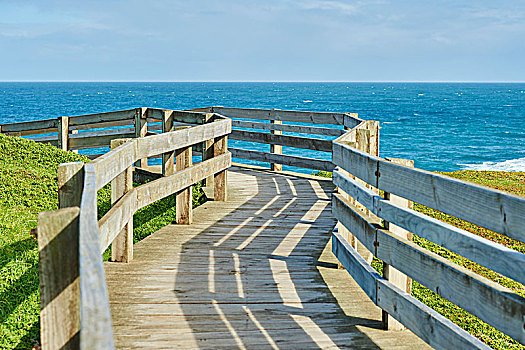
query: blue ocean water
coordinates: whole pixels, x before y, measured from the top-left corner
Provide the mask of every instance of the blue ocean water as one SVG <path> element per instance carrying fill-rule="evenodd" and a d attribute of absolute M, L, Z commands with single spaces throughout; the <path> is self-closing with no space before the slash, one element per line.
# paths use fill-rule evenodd
<path fill-rule="evenodd" d="M 145 106 L 174 109 L 183 109 L 216 105 L 236 107 L 267 108 L 319 111 L 350 112 L 359 113 L 360 118 L 380 121 L 381 128 L 380 147 L 381 156 L 414 159 L 417 167 L 428 170 L 448 171 L 466 169 L 484 169 L 525 171 L 525 83 L 210 83 L 127 83 L 90 83 L 0 82 L 0 123 L 7 123 L 52 118 L 62 115 L 75 115 Z"/>

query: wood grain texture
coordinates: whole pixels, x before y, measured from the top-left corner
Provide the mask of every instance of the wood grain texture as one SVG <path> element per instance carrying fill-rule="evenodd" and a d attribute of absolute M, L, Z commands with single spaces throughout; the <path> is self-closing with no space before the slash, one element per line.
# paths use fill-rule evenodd
<path fill-rule="evenodd" d="M 272 144 L 270 146 L 270 153 L 275 154 L 282 154 L 282 145 Z M 282 164 L 271 162 L 270 167 L 272 171 L 282 171 Z M 270 131 L 272 135 L 282 135 L 282 131 L 275 129 Z M 272 120 L 269 122 L 274 125 L 282 125 L 282 121 Z"/>
<path fill-rule="evenodd" d="M 66 151 L 70 148 L 68 148 L 69 142 L 69 118 L 64 116 L 58 118 L 58 146 L 61 150 Z"/>
<path fill-rule="evenodd" d="M 448 260 L 428 251 L 405 239 L 400 238 L 385 230 L 377 230 L 377 245 L 376 256 L 380 259 L 406 274 L 434 292 L 462 308 L 515 339 L 521 343 L 525 343 L 525 335 L 523 315 L 525 314 L 525 299 L 512 291 Z"/>
<path fill-rule="evenodd" d="M 293 175 L 289 173 L 274 173 L 268 170 L 236 167 L 228 175 L 230 195 L 227 202 L 209 201 L 195 209 L 193 225 L 169 225 L 135 245 L 135 259 L 129 264 L 105 263 L 117 348 L 241 348 L 341 348 L 377 348 L 423 349 L 428 347 L 410 332 L 386 332 L 380 329 L 381 313 L 344 270 L 334 269 L 336 260 L 330 252 L 330 235 L 336 221 L 331 215 L 328 197 L 334 188 L 329 180 L 306 175 Z"/>
<path fill-rule="evenodd" d="M 345 125 L 351 128 L 355 127 L 360 121 L 355 115 L 340 113 L 307 112 L 305 111 L 294 111 L 271 109 L 258 109 L 240 108 L 218 107 L 213 107 L 213 112 L 229 117 L 252 119 L 256 119 L 275 120 L 297 122 L 323 124 Z"/>
<path fill-rule="evenodd" d="M 368 183 L 383 190 L 473 223 L 518 240 L 525 242 L 525 234 L 522 228 L 525 226 L 525 198 L 512 195 L 508 193 L 415 168 L 404 167 L 367 154 L 335 140 L 333 144 L 333 162 Z"/>
<path fill-rule="evenodd" d="M 56 131 L 58 127 L 58 119 L 54 118 L 55 119 L 50 119 L 35 121 L 26 122 L 12 123 L 2 124 L 2 133 L 19 132 L 24 131 L 46 129 L 53 129 Z"/>
<path fill-rule="evenodd" d="M 148 108 L 137 108 L 134 115 L 135 121 L 135 133 L 134 137 L 137 139 L 143 138 L 147 136 L 147 126 Z M 147 161 L 147 157 L 139 157 L 135 163 L 135 166 L 139 167 L 148 165 Z"/>
<path fill-rule="evenodd" d="M 97 215 L 97 191 L 96 184 L 97 180 L 95 167 L 89 163 L 84 165 L 84 187 L 80 209 L 79 222 L 79 258 L 80 296 L 81 332 L 80 346 L 81 350 L 100 349 L 114 349 L 114 343 L 112 325 L 104 270 L 100 248 Z"/>
<path fill-rule="evenodd" d="M 373 303 L 377 303 L 376 280 L 382 278 L 366 261 L 338 232 L 334 231 L 332 235 L 332 252 L 337 258 L 356 282 L 363 290 Z"/>
<path fill-rule="evenodd" d="M 490 349 L 490 348 L 446 318 L 381 277 L 347 241 L 335 231 L 332 240 L 334 254 L 343 264 L 347 270 L 365 292 L 376 304 L 434 348 L 441 349 Z"/>
<path fill-rule="evenodd" d="M 332 141 L 305 137 L 273 134 L 260 132 L 239 130 L 233 130 L 229 137 L 235 140 L 255 142 L 264 143 L 272 145 L 279 145 L 291 147 L 315 150 L 320 151 L 331 152 L 332 148 Z"/>
<path fill-rule="evenodd" d="M 412 279 L 404 274 L 394 267 L 384 262 L 383 263 L 383 277 L 397 287 L 411 295 Z M 388 221 L 384 221 L 383 226 L 393 234 L 409 241 L 412 241 L 412 233 Z M 400 207 L 413 208 L 413 202 L 398 196 L 385 192 L 384 193 L 384 199 Z M 383 320 L 385 329 L 394 330 L 402 330 L 406 327 L 385 312 L 383 314 Z M 414 167 L 414 163 L 412 160 L 402 159 L 386 158 L 388 161 L 410 167 Z M 372 148 L 379 146 L 377 145 L 371 145 Z M 371 141 L 375 140 L 372 136 Z"/>
<path fill-rule="evenodd" d="M 389 282 L 383 279 L 378 279 L 377 284 L 377 305 L 382 308 L 416 334 L 429 345 L 437 349 L 491 349 L 479 340 L 462 329 L 440 314 L 396 287 Z"/>
<path fill-rule="evenodd" d="M 286 155 L 272 154 L 259 151 L 247 150 L 236 148 L 231 148 L 227 149 L 232 153 L 232 156 L 237 158 L 255 160 L 269 163 L 273 162 L 285 165 L 303 168 L 320 170 L 329 171 L 333 171 L 334 167 L 333 163 L 329 161 L 305 157 Z"/>
<path fill-rule="evenodd" d="M 505 288 L 420 247 L 409 241 L 382 229 L 369 218 L 365 217 L 356 207 L 343 198 L 339 193 L 333 196 L 333 211 L 335 216 L 369 251 L 373 252 L 376 257 L 414 279 L 423 285 L 517 340 L 521 342 L 525 341 L 525 335 L 522 316 L 525 312 L 525 299 Z"/>
<path fill-rule="evenodd" d="M 211 123 L 183 129 L 144 138 L 137 139 L 138 155 L 140 158 L 149 157 L 177 149 L 183 148 L 187 146 L 198 144 L 210 139 L 228 134 L 231 130 L 231 120 L 227 119 L 228 120 L 218 120 Z"/>
<path fill-rule="evenodd" d="M 71 162 L 69 163 L 63 163 L 59 165 L 57 173 L 58 192 L 59 208 L 74 207 L 79 207 L 81 203 L 82 192 L 84 181 L 84 177 L 83 162 Z"/>
<path fill-rule="evenodd" d="M 177 192 L 176 197 L 176 220 L 177 224 L 184 224 L 188 225 L 192 223 L 193 219 L 192 210 L 193 194 L 192 189 L 191 185 L 182 190 Z M 176 164 L 176 172 L 182 171 L 191 167 L 192 165 L 192 150 L 191 146 L 185 148 L 176 150 L 175 152 Z M 204 174 L 206 175 L 201 175 L 204 179 L 208 174 Z"/>
<path fill-rule="evenodd" d="M 185 188 L 192 185 L 210 175 L 227 169 L 231 164 L 231 154 L 227 153 L 202 162 L 198 163 L 187 169 L 177 172 L 170 176 L 164 177 L 141 186 L 134 189 L 137 193 L 136 210 L 174 193 L 180 191 Z"/>
<path fill-rule="evenodd" d="M 94 124 L 99 123 L 114 122 L 126 120 L 132 121 L 134 117 L 135 113 L 135 109 L 130 109 L 128 110 L 114 111 L 103 113 L 99 113 L 83 115 L 73 116 L 70 117 L 70 126 L 76 126 Z"/>
<path fill-rule="evenodd" d="M 121 229 L 119 234 L 112 240 L 111 253 L 111 260 L 118 262 L 130 262 L 133 258 L 133 222 L 132 215 Z M 111 181 L 111 204 L 113 205 L 121 199 L 125 195 L 133 189 L 133 171 L 132 166 L 130 166 Z M 127 139 L 116 139 L 111 141 L 111 147 L 112 149 L 131 141 Z"/>
<path fill-rule="evenodd" d="M 329 136 L 334 136 L 338 137 L 345 133 L 345 130 L 341 129 L 322 127 L 305 126 L 301 125 L 279 124 L 266 123 L 249 121 L 239 120 L 232 120 L 232 126 L 237 127 L 248 128 L 262 130 L 274 130 L 306 134 L 315 134 Z"/>
<path fill-rule="evenodd" d="M 80 309 L 78 237 L 79 233 L 79 207 L 70 207 L 62 209 L 40 213 L 38 219 L 38 237 L 40 281 L 40 344 L 47 349 L 78 349 L 80 338 Z"/>
<path fill-rule="evenodd" d="M 375 193 L 356 181 L 336 170 L 333 176 L 334 183 L 380 217 L 399 226 L 465 257 L 475 262 L 521 283 L 525 283 L 525 277 L 523 273 L 525 266 L 525 255 L 519 252 L 456 227 L 407 208 L 401 207 L 395 204 L 384 200 Z"/>
<path fill-rule="evenodd" d="M 227 170 L 223 170 L 214 174 L 214 201 L 227 201 Z M 213 146 L 214 157 L 218 157 L 228 152 L 227 141 L 227 136 L 223 136 L 218 138 L 215 138 Z M 231 155 L 230 153 L 227 154 Z"/>
<path fill-rule="evenodd" d="M 170 175 L 174 173 L 175 152 L 173 151 L 163 153 L 162 158 L 162 175 Z M 163 115 L 162 122 L 162 133 L 172 132 L 174 128 L 174 122 L 172 114 L 166 111 L 165 111 Z"/>

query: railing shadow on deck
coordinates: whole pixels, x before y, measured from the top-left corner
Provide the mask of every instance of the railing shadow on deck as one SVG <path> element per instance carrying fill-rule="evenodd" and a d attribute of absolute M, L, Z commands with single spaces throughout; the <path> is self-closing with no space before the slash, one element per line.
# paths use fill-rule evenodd
<path fill-rule="evenodd" d="M 330 181 L 324 181 L 324 185 L 314 188 L 314 180 L 257 170 L 237 168 L 238 172 L 248 175 L 264 175 L 246 184 L 247 189 L 256 189 L 257 194 L 231 211 L 227 210 L 208 228 L 196 227 L 197 235 L 190 237 L 176 236 L 174 227 L 156 237 L 150 237 L 148 241 L 158 239 L 159 247 L 183 242 L 176 268 L 172 303 L 179 303 L 181 316 L 178 321 L 190 328 L 194 343 L 186 343 L 198 348 L 227 346 L 238 347 L 264 346 L 277 348 L 281 345 L 308 348 L 347 347 L 353 344 L 372 349 L 380 348 L 356 326 L 380 329 L 382 325 L 378 308 L 372 317 L 348 315 L 339 305 L 317 267 L 337 269 L 337 264 L 320 257 L 330 241 L 331 230 L 336 223 L 331 214 L 330 193 L 334 188 Z M 123 344 L 148 345 L 148 335 L 130 335 L 136 342 Z M 179 327 L 173 316 L 166 316 L 162 325 L 169 327 Z M 129 319 L 115 326 L 117 337 L 119 327 L 129 330 L 134 329 Z M 166 309 L 166 304 L 158 304 L 150 311 L 151 315 Z M 363 302 L 367 298 L 357 287 L 357 292 Z M 143 322 L 148 323 L 148 316 L 143 316 Z M 157 323 L 161 317 L 151 316 Z M 159 326 L 158 333 L 167 332 Z M 170 297 L 164 296 L 162 300 L 167 301 Z M 268 205 L 261 206 L 261 200 Z"/>

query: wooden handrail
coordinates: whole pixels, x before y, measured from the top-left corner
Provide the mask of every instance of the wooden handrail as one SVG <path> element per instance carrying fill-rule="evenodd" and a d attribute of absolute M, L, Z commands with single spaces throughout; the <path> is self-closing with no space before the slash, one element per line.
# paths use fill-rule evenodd
<path fill-rule="evenodd" d="M 365 129 L 367 121 L 333 141 L 333 162 L 338 168 L 334 171 L 333 180 L 341 194 L 334 194 L 332 201 L 332 211 L 344 230 L 348 230 L 369 252 L 387 264 L 520 342 L 525 343 L 524 317 L 525 313 L 525 299 L 516 293 L 451 262 L 383 228 L 380 219 L 387 221 L 429 240 L 484 266 L 521 283 L 525 283 L 525 255 L 385 199 L 377 193 L 378 189 L 403 197 L 519 240 L 524 241 L 523 230 L 525 222 L 525 199 L 506 193 L 414 168 L 398 165 L 362 150 L 356 148 L 359 136 L 358 129 Z M 377 305 L 434 347 L 452 348 L 487 348 L 484 344 L 376 273 L 341 232 L 335 231 L 333 237 L 333 252 L 356 281 Z"/>
<path fill-rule="evenodd" d="M 77 222 L 79 239 L 78 257 L 80 296 L 75 288 L 63 295 L 79 298 L 80 326 L 72 323 L 62 337 L 80 335 L 80 346 L 112 347 L 111 325 L 103 272 L 101 254 L 120 235 L 137 210 L 172 193 L 178 193 L 177 206 L 188 210 L 188 188 L 203 178 L 215 182 L 215 200 L 225 200 L 226 169 L 230 166 L 232 157 L 261 161 L 276 165 L 282 164 L 306 168 L 334 171 L 333 180 L 339 192 L 332 197 L 332 210 L 339 223 L 332 240 L 334 254 L 374 303 L 432 346 L 448 348 L 487 348 L 483 343 L 429 307 L 416 300 L 399 281 L 411 278 L 520 342 L 525 344 L 525 298 L 501 286 L 420 247 L 394 232 L 394 228 L 414 233 L 479 264 L 525 285 L 525 255 L 521 253 L 415 211 L 408 206 L 379 195 L 379 191 L 427 206 L 518 240 L 525 242 L 525 198 L 399 164 L 378 156 L 378 122 L 360 120 L 355 114 L 271 110 L 219 107 L 208 107 L 189 111 L 144 108 L 91 115 L 86 119 L 77 116 L 66 119 L 2 125 L 1 132 L 28 135 L 62 130 L 56 137 L 43 139 L 68 147 L 81 147 L 110 142 L 114 138 L 133 134 L 133 138 L 87 164 L 72 163 L 59 167 L 60 207 L 67 211 L 43 213 L 38 227 L 49 232 L 38 241 L 47 255 L 46 247 L 59 229 L 71 236 L 71 223 Z M 130 188 L 116 197 L 112 208 L 100 221 L 96 221 L 96 191 L 123 174 L 138 160 L 163 156 L 164 177 L 137 188 Z M 227 151 L 226 142 L 228 135 L 233 139 L 264 143 L 275 146 L 270 153 L 236 148 Z M 281 145 L 331 152 L 332 161 L 280 153 Z M 67 131 L 79 128 L 121 126 L 131 120 L 135 128 L 71 135 Z M 372 255 L 394 268 L 392 275 L 381 276 L 370 265 Z M 203 162 L 194 165 L 189 161 L 192 148 L 202 150 Z M 58 303 L 54 303 L 55 309 L 48 309 L 42 324 L 50 327 L 49 317 L 55 317 Z M 191 214 L 177 215 L 179 222 L 191 223 Z M 43 293 L 43 303 L 47 306 L 53 293 Z M 176 171 L 172 167 L 175 155 L 181 157 Z M 304 136 L 304 134 L 338 138 L 331 140 Z M 148 128 L 164 132 L 148 137 Z M 340 125 L 338 129 L 310 124 Z M 98 334 L 85 340 L 81 334 Z M 251 129 L 232 131 L 232 126 Z M 390 230 L 382 222 L 392 224 Z M 176 130 L 181 124 L 188 128 Z M 54 339 L 53 344 L 64 344 Z"/>
<path fill-rule="evenodd" d="M 113 260 L 126 262 L 132 259 L 133 238 L 129 229 L 123 230 L 132 221 L 134 212 L 145 206 L 177 192 L 177 216 L 191 217 L 191 194 L 188 205 L 180 205 L 179 196 L 194 184 L 210 176 L 215 176 L 216 193 L 220 196 L 215 200 L 224 200 L 226 196 L 226 170 L 231 164 L 231 155 L 227 150 L 226 137 L 231 131 L 231 120 L 217 114 L 189 113 L 168 110 L 168 118 L 193 117 L 196 126 L 145 137 L 123 140 L 121 145 L 89 163 L 69 163 L 59 166 L 59 193 L 61 210 L 41 213 L 39 225 L 42 238 L 39 242 L 39 250 L 45 253 L 40 265 L 43 281 L 51 274 L 54 280 L 61 280 L 63 267 L 56 264 L 78 266 L 78 287 L 70 287 L 71 280 L 40 285 L 46 302 L 41 313 L 42 323 L 41 331 L 43 346 L 47 348 L 79 347 L 83 349 L 114 349 L 114 343 L 109 303 L 102 258 L 102 254 L 111 243 L 118 239 L 118 246 L 128 247 L 126 251 L 112 249 Z M 135 188 L 129 186 L 130 168 L 137 160 L 176 151 L 182 149 L 191 150 L 192 146 L 212 139 L 216 155 L 196 165 L 189 165 L 169 175 Z M 124 175 L 128 184 L 114 183 L 112 187 L 112 207 L 101 220 L 97 221 L 97 191 L 110 182 L 119 180 Z M 62 237 L 78 237 L 78 247 L 68 246 L 49 248 L 49 239 L 59 243 Z M 62 257 L 54 260 L 53 255 L 72 248 L 76 249 L 68 258 L 79 261 L 76 265 Z M 63 320 L 57 333 L 56 320 Z M 67 273 L 64 278 L 71 278 Z M 64 288 L 70 292 L 63 293 Z"/>

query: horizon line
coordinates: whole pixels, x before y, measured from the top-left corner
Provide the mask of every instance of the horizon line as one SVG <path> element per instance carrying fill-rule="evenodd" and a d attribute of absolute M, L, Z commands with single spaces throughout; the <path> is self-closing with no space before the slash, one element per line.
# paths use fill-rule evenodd
<path fill-rule="evenodd" d="M 0 83 L 525 83 L 525 81 L 471 81 L 467 80 L 463 81 L 452 81 L 413 80 L 404 81 L 400 80 L 372 80 L 368 81 L 364 80 L 348 81 L 326 80 L 328 81 L 314 80 L 310 81 L 292 80 L 284 80 L 280 81 L 276 80 L 177 80 L 99 80 L 0 80 Z"/>

